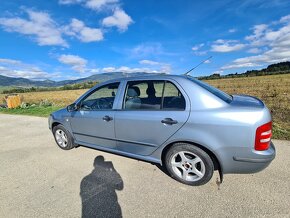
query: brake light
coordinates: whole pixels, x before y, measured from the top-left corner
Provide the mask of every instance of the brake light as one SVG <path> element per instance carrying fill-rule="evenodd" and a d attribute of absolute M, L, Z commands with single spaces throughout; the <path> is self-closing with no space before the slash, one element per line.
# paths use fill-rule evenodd
<path fill-rule="evenodd" d="M 255 145 L 255 150 L 261 151 L 266 150 L 269 148 L 272 134 L 272 122 L 269 122 L 257 128 L 256 132 Z"/>

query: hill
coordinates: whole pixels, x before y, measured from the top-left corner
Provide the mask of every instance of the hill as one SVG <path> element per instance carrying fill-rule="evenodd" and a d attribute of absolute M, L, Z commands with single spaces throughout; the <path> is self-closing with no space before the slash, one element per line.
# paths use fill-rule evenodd
<path fill-rule="evenodd" d="M 94 82 L 98 81 L 99 82 L 122 77 L 141 76 L 147 75 L 148 76 L 155 74 L 151 74 L 142 72 L 131 73 L 117 72 L 113 72 L 111 73 L 107 73 L 91 75 L 91 76 L 74 80 L 67 80 L 59 81 L 47 80 L 39 81 L 22 78 L 17 78 L 4 76 L 0 75 L 0 86 L 27 87 L 61 87 L 61 86 L 77 84 L 81 83 Z M 209 76 L 204 76 L 197 78 L 205 80 L 212 79 L 231 78 L 240 77 L 259 76 L 266 75 L 281 74 L 290 73 L 290 61 L 270 65 L 266 68 L 259 70 L 253 70 L 247 71 L 244 73 L 237 74 L 239 73 L 225 75 L 215 74 Z"/>
<path fill-rule="evenodd" d="M 247 71 L 244 73 L 237 73 L 233 74 L 221 75 L 216 73 L 209 76 L 202 76 L 197 78 L 200 79 L 204 80 L 215 79 L 230 78 L 247 77 L 258 76 L 271 75 L 282 74 L 286 74 L 290 73 L 290 62 L 288 61 L 286 62 L 282 62 L 274 64 L 269 65 L 268 67 L 260 70 L 251 70 Z"/>
<path fill-rule="evenodd" d="M 146 75 L 147 76 L 153 75 L 153 74 L 141 72 L 131 73 L 115 72 L 111 72 L 113 73 L 107 73 L 91 75 L 91 76 L 74 80 L 65 80 L 61 81 L 45 80 L 41 81 L 33 80 L 22 78 L 9 77 L 0 75 L 0 86 L 4 86 L 31 87 L 56 87 L 75 84 L 95 81 L 99 81 L 99 82 L 123 77 L 142 76 Z"/>

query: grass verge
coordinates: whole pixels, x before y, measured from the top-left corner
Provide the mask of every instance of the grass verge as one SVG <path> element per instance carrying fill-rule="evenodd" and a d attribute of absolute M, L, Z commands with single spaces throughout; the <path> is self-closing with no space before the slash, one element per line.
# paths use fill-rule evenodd
<path fill-rule="evenodd" d="M 37 104 L 37 106 L 25 108 L 18 108 L 12 109 L 0 108 L 0 113 L 11 114 L 25 115 L 29 115 L 43 117 L 47 117 L 53 112 L 62 108 L 63 107 L 57 106 L 38 106 Z"/>

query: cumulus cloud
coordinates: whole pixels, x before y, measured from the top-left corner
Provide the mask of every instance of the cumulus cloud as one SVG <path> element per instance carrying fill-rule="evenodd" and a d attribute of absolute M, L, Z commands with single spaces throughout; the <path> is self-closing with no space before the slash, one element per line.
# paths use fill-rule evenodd
<path fill-rule="evenodd" d="M 56 78 L 60 77 L 60 74 L 56 73 L 49 73 L 41 69 L 37 66 L 25 63 L 22 62 L 18 60 L 8 59 L 0 59 L 0 75 L 11 77 L 19 77 L 28 79 L 39 80 L 47 79 Z"/>
<path fill-rule="evenodd" d="M 218 39 L 220 40 L 216 40 L 212 46 L 211 44 L 211 51 L 218 52 L 223 52 L 221 53 L 237 51 L 243 49 L 246 45 L 239 42 L 240 41 L 234 40 L 226 40 Z"/>
<path fill-rule="evenodd" d="M 26 10 L 28 15 L 28 19 L 24 19 L 19 17 L 9 18 L 0 18 L 0 24 L 5 31 L 21 33 L 22 34 L 32 36 L 35 41 L 41 46 L 46 45 L 55 45 L 67 47 L 68 45 L 66 41 L 62 38 L 62 34 L 61 30 L 57 24 L 50 16 L 47 12 L 39 12 L 31 10 Z"/>
<path fill-rule="evenodd" d="M 104 18 L 102 22 L 103 26 L 108 27 L 117 27 L 119 31 L 123 32 L 127 30 L 129 25 L 133 23 L 133 21 L 131 17 L 123 10 L 119 8 L 116 8 L 112 16 L 107 16 L 109 17 Z"/>
<path fill-rule="evenodd" d="M 88 42 L 99 41 L 103 40 L 103 33 L 101 29 L 96 28 L 92 28 L 88 27 L 81 21 L 77 19 L 73 18 L 70 24 L 64 28 L 66 34 L 69 35 L 73 36 L 77 38 L 81 41 L 84 42 Z"/>
<path fill-rule="evenodd" d="M 87 60 L 76 55 L 62 55 L 58 58 L 59 62 L 60 62 L 66 65 L 72 66 L 70 67 L 75 71 L 80 73 L 84 73 L 86 70 Z"/>
<path fill-rule="evenodd" d="M 102 7 L 107 6 L 111 6 L 109 5 L 114 6 L 116 2 L 117 4 L 118 2 L 118 0 L 87 0 L 85 4 L 85 6 L 91 9 L 96 10 L 100 10 Z"/>
<path fill-rule="evenodd" d="M 251 49 L 247 52 L 254 53 L 259 53 L 261 54 L 236 59 L 230 64 L 223 67 L 223 69 L 228 69 L 239 68 L 260 66 L 264 64 L 269 64 L 278 62 L 289 61 L 290 59 L 290 15 L 286 15 L 288 16 L 283 17 L 277 22 L 273 22 L 270 24 L 265 24 L 257 25 L 252 28 L 253 34 L 246 37 L 245 39 L 249 41 L 249 46 L 254 47 Z M 266 50 L 263 48 L 266 47 Z"/>

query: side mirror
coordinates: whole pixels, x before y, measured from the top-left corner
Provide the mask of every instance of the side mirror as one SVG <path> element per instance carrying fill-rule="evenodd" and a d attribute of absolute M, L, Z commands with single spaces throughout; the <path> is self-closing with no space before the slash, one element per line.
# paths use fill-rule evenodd
<path fill-rule="evenodd" d="M 70 112 L 77 111 L 79 108 L 79 106 L 75 103 L 72 104 L 67 106 L 67 111 Z"/>

